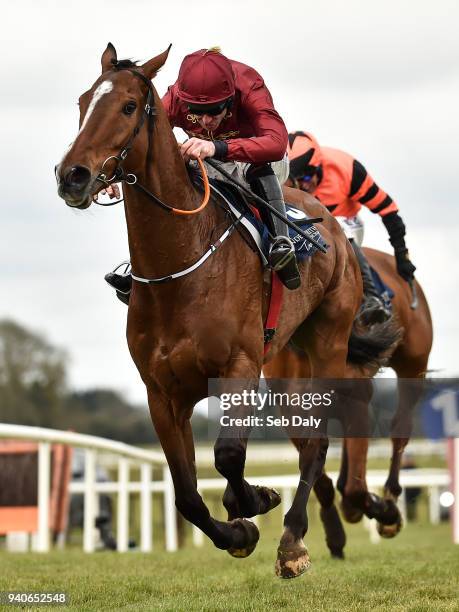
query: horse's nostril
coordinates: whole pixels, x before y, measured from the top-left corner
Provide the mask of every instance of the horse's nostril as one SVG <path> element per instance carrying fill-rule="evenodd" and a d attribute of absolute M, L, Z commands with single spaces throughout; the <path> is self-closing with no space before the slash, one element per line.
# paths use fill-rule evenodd
<path fill-rule="evenodd" d="M 65 174 L 65 182 L 67 186 L 77 189 L 82 189 L 87 186 L 91 178 L 91 172 L 87 167 L 83 166 L 74 166 Z"/>

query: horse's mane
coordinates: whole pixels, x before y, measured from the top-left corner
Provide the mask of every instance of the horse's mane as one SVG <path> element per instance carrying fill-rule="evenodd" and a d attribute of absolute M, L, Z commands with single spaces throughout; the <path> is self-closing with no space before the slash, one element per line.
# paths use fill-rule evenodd
<path fill-rule="evenodd" d="M 119 60 L 115 59 L 112 59 L 111 62 L 115 70 L 119 70 L 138 67 L 138 63 L 137 62 L 130 59 L 123 59 Z"/>

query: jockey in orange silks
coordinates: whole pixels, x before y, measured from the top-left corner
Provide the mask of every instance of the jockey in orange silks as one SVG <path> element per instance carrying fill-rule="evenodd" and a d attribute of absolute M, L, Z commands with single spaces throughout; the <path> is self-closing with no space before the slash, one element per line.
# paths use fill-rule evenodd
<path fill-rule="evenodd" d="M 389 234 L 389 239 L 394 249 L 397 270 L 401 277 L 408 282 L 413 279 L 415 267 L 410 260 L 405 241 L 405 226 L 399 214 L 397 204 L 374 181 L 363 165 L 349 154 L 334 148 L 320 146 L 312 134 L 300 131 L 289 134 L 289 143 L 288 152 L 290 163 L 290 174 L 287 184 L 297 187 L 317 197 L 333 216 L 337 217 L 346 235 L 351 241 L 361 269 L 364 287 L 364 303 L 361 311 L 363 319 L 369 323 L 386 320 L 390 315 L 383 304 L 375 287 L 370 269 L 364 254 L 360 247 L 363 239 L 363 225 L 358 215 L 362 205 L 380 216 Z"/>

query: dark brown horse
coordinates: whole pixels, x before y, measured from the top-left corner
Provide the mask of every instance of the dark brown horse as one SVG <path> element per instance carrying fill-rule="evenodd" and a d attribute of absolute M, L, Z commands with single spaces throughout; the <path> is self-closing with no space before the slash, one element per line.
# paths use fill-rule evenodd
<path fill-rule="evenodd" d="M 418 305 L 416 309 L 411 308 L 412 296 L 410 286 L 397 274 L 394 257 L 374 249 L 364 248 L 369 264 L 380 274 L 383 281 L 394 290 L 393 306 L 394 316 L 403 329 L 403 337 L 387 363 L 396 372 L 398 379 L 398 404 L 392 424 L 392 454 L 389 473 L 384 489 L 384 499 L 381 503 L 385 506 L 386 516 L 392 516 L 393 520 L 386 524 L 378 522 L 378 530 L 383 537 L 394 537 L 401 528 L 401 517 L 395 503 L 402 491 L 399 480 L 401 461 L 404 449 L 408 443 L 412 420 L 412 411 L 422 390 L 419 380 L 425 376 L 433 337 L 432 322 L 427 302 L 420 285 L 416 282 Z M 364 514 L 374 519 L 374 495 L 368 492 L 365 479 L 368 438 L 344 438 L 342 462 L 337 486 L 342 496 L 342 508 L 345 518 L 350 522 L 357 522 Z M 342 556 L 345 542 L 344 532 L 334 505 L 333 483 L 324 472 L 313 486 L 321 506 L 321 515 L 326 532 L 328 546 L 334 556 Z M 264 366 L 265 376 L 280 378 L 308 378 L 310 371 L 307 356 L 286 347 Z M 377 372 L 377 366 L 364 367 L 348 364 L 348 378 L 373 377 Z M 361 405 L 361 410 L 353 413 L 352 418 L 364 423 L 368 420 L 368 411 Z"/>
<path fill-rule="evenodd" d="M 209 395 L 208 380 L 212 378 L 259 380 L 264 358 L 263 325 L 269 291 L 259 259 L 236 231 L 200 267 L 180 278 L 156 284 L 134 281 L 128 309 L 127 342 L 133 359 L 146 386 L 151 416 L 172 473 L 178 510 L 212 540 L 215 546 L 239 557 L 252 553 L 260 536 L 255 525 L 244 518 L 267 512 L 281 501 L 277 493 L 269 489 L 249 485 L 244 478 L 246 438 L 229 439 L 220 433 L 215 445 L 215 467 L 229 481 L 223 501 L 230 517 L 227 522 L 214 519 L 197 491 L 194 445 L 190 420 L 195 403 Z M 115 48 L 110 43 L 102 56 L 102 74 L 80 100 L 80 132 L 56 169 L 59 195 L 73 208 L 85 209 L 92 203 L 94 195 L 106 184 L 124 179 L 125 210 L 133 275 L 154 280 L 191 267 L 219 238 L 231 223 L 218 198 L 212 197 L 209 205 L 196 215 L 175 216 L 164 204 L 191 212 L 199 206 L 202 195 L 191 181 L 162 104 L 150 81 L 167 60 L 168 50 L 140 66 L 128 61 L 117 61 Z M 349 338 L 362 295 L 360 272 L 352 250 L 337 222 L 314 199 L 296 190 L 286 189 L 288 200 L 305 209 L 311 217 L 325 216 L 321 230 L 330 250 L 325 254 L 319 253 L 301 265 L 302 289 L 285 293 L 277 332 L 269 351 L 274 356 L 296 333 L 309 357 L 312 377 L 337 378 L 345 377 Z M 291 510 L 286 514 L 276 567 L 278 575 L 291 578 L 300 574 L 310 565 L 303 538 L 307 530 L 306 505 L 314 482 L 322 472 L 329 440 L 325 437 L 303 441 L 301 448 L 301 479 Z M 388 333 L 378 349 L 385 352 L 393 339 Z"/>

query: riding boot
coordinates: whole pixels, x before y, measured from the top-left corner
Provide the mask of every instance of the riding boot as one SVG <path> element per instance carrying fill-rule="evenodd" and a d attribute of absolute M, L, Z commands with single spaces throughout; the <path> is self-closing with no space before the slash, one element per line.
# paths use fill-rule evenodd
<path fill-rule="evenodd" d="M 296 259 L 294 246 L 289 237 L 288 228 L 287 224 L 269 211 L 266 211 L 268 215 L 262 215 L 268 222 L 268 228 L 274 237 L 270 248 L 269 257 L 269 262 L 272 269 L 277 272 L 280 279 L 285 286 L 290 290 L 297 289 L 301 283 L 301 279 Z M 253 190 L 262 197 L 282 215 L 286 217 L 286 210 L 281 187 L 277 178 L 274 173 L 266 175 L 254 177 L 250 184 Z"/>
<path fill-rule="evenodd" d="M 129 298 L 132 287 L 132 278 L 130 273 L 124 274 L 119 274 L 115 272 L 110 272 L 104 276 L 104 278 L 108 284 L 116 290 L 116 294 L 119 300 L 125 304 L 129 304 Z"/>
<path fill-rule="evenodd" d="M 351 243 L 359 264 L 363 283 L 363 301 L 358 315 L 365 324 L 381 323 L 387 320 L 391 317 L 391 313 L 384 304 L 375 286 L 369 264 L 363 252 L 353 239 Z"/>

